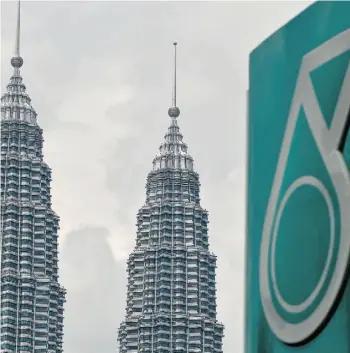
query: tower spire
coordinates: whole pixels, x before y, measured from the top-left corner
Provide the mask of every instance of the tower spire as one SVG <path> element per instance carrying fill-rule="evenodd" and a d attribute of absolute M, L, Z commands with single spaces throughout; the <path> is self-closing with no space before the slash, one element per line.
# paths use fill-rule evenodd
<path fill-rule="evenodd" d="M 177 61 L 176 54 L 176 48 L 177 44 L 175 41 L 174 46 L 174 80 L 173 97 L 173 107 L 176 107 L 176 76 Z"/>
<path fill-rule="evenodd" d="M 19 69 L 23 64 L 23 60 L 21 56 L 20 55 L 20 0 L 18 0 L 17 19 L 16 32 L 15 47 L 15 51 L 14 55 L 11 60 L 11 64 L 15 69 L 15 73 L 19 71 Z"/>
<path fill-rule="evenodd" d="M 177 58 L 176 54 L 177 54 L 176 50 L 177 46 L 177 42 L 175 42 L 173 43 L 174 47 L 174 81 L 173 94 L 173 98 L 172 107 L 168 109 L 168 114 L 172 119 L 176 119 L 180 114 L 180 110 L 179 109 L 176 105 L 176 93 L 177 73 L 176 71 L 177 67 Z"/>

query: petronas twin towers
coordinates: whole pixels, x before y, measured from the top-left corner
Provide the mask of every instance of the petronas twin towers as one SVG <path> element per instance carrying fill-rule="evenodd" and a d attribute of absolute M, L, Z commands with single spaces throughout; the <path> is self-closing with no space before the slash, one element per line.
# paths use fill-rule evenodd
<path fill-rule="evenodd" d="M 200 186 L 198 174 L 194 171 L 192 158 L 188 153 L 177 123 L 180 112 L 176 105 L 176 42 L 175 47 L 175 77 L 173 105 L 168 111 L 171 123 L 159 153 L 153 160 L 153 169 L 148 175 L 146 189 L 146 202 L 137 215 L 137 230 L 136 245 L 128 260 L 128 282 L 125 320 L 121 323 L 118 335 L 119 346 L 116 351 L 122 353 L 222 353 L 223 325 L 216 320 L 216 290 L 215 280 L 216 258 L 209 250 L 208 239 L 208 212 L 200 206 Z M 0 353 L 61 353 L 63 338 L 63 307 L 65 300 L 65 291 L 59 283 L 58 272 L 58 239 L 59 219 L 52 209 L 50 191 L 51 171 L 43 159 L 43 135 L 36 119 L 37 115 L 26 92 L 19 70 L 23 63 L 19 50 L 19 9 L 16 42 L 16 53 L 11 62 L 14 72 L 6 91 L 1 98 L 1 213 L 0 258 L 1 281 L 0 288 L 1 312 Z"/>

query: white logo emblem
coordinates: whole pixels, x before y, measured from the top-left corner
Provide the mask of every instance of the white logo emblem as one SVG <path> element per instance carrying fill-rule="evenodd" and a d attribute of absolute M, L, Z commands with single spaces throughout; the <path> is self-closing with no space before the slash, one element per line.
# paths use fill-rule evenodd
<path fill-rule="evenodd" d="M 348 65 L 334 113 L 331 125 L 328 129 L 318 102 L 310 76 L 310 72 L 350 49 L 350 30 L 346 30 L 308 53 L 303 57 L 289 114 L 265 218 L 260 251 L 260 267 L 259 271 L 261 301 L 265 315 L 271 329 L 278 338 L 288 344 L 299 344 L 307 340 L 317 331 L 327 318 L 337 299 L 347 271 L 350 248 L 350 186 L 349 173 L 339 148 L 347 125 L 350 103 L 350 65 Z M 312 292 L 302 303 L 295 305 L 288 303 L 282 296 L 278 288 L 276 279 L 275 258 L 276 240 L 278 233 L 279 223 L 285 206 L 290 196 L 302 185 L 310 185 L 316 188 L 323 196 L 329 212 L 330 228 L 330 234 L 329 247 L 324 267 L 318 283 Z M 334 252 L 335 226 L 335 206 L 326 188 L 320 180 L 310 175 L 303 176 L 292 183 L 281 198 L 280 192 L 296 125 L 301 107 L 303 107 L 309 126 L 316 144 L 333 184 L 339 203 L 340 232 L 339 237 L 339 250 Z M 293 323 L 286 321 L 277 311 L 273 301 L 272 290 L 280 306 L 287 312 L 293 314 L 300 313 L 310 307 L 314 302 L 329 275 L 331 259 L 335 257 L 335 266 L 324 295 L 313 312 L 301 322 Z"/>

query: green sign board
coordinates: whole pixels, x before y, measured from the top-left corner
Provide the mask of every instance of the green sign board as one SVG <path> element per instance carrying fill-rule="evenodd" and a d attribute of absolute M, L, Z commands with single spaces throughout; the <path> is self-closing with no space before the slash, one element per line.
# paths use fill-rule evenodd
<path fill-rule="evenodd" d="M 248 100 L 247 248 L 246 277 L 246 314 L 245 353 L 350 353 L 350 285 L 347 281 L 349 274 L 350 234 L 350 132 L 348 137 L 350 113 L 350 1 L 338 2 L 316 2 L 258 46 L 250 55 L 250 78 Z"/>

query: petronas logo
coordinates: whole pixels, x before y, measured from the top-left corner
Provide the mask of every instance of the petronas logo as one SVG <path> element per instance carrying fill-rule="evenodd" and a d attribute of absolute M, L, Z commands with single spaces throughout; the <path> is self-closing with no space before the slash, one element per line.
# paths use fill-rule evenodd
<path fill-rule="evenodd" d="M 279 339 L 288 345 L 300 345 L 314 338 L 327 323 L 341 297 L 347 272 L 350 248 L 350 186 L 349 171 L 342 152 L 349 122 L 350 90 L 350 30 L 346 30 L 322 44 L 305 55 L 302 60 L 285 130 L 264 222 L 260 252 L 260 292 L 263 309 L 270 328 Z"/>

